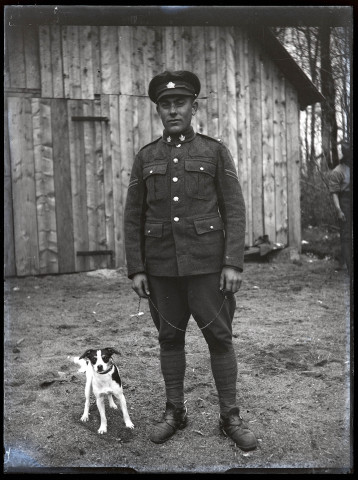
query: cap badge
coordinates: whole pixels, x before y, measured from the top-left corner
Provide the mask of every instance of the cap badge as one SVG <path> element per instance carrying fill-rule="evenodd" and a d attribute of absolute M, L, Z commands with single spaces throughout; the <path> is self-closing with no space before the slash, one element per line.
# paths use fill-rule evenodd
<path fill-rule="evenodd" d="M 180 135 L 179 139 L 180 141 L 184 141 L 185 140 L 185 136 L 184 135 Z"/>
<path fill-rule="evenodd" d="M 169 89 L 175 88 L 175 83 L 171 82 L 170 82 L 165 86 Z"/>

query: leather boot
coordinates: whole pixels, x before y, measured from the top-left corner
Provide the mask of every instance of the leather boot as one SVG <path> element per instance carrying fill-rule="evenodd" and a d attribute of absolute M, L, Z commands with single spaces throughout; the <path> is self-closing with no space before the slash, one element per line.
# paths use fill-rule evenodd
<path fill-rule="evenodd" d="M 187 407 L 177 407 L 168 401 L 166 404 L 166 409 L 164 413 L 163 418 L 158 424 L 154 426 L 153 431 L 150 436 L 151 441 L 158 444 L 166 442 L 171 436 L 175 434 L 178 429 L 184 429 L 187 424 Z"/>
<path fill-rule="evenodd" d="M 252 450 L 256 449 L 257 445 L 257 441 L 255 436 L 244 422 L 240 415 L 240 411 L 238 407 L 234 407 L 228 412 L 227 416 L 220 415 L 219 424 L 221 430 L 224 434 L 232 439 L 241 450 L 246 451 Z"/>

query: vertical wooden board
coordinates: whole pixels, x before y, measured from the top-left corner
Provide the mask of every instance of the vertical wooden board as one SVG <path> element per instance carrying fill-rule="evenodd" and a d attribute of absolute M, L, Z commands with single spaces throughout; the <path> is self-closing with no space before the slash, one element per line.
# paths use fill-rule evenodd
<path fill-rule="evenodd" d="M 154 60 L 153 65 L 153 76 L 158 74 L 162 72 L 166 69 L 166 61 L 165 38 L 165 27 L 156 27 L 155 30 L 153 49 Z M 150 101 L 151 109 L 151 115 L 152 139 L 157 138 L 162 135 L 163 127 L 159 116 L 156 111 L 156 105 Z"/>
<path fill-rule="evenodd" d="M 274 76 L 274 104 L 273 108 L 274 130 L 274 150 L 275 172 L 275 178 L 276 230 L 276 238 L 277 242 L 287 245 L 288 241 L 287 220 L 287 164 L 286 141 L 286 126 L 285 103 L 285 80 L 283 75 L 276 68 Z"/>
<path fill-rule="evenodd" d="M 207 103 L 208 125 L 208 135 L 214 137 L 219 137 L 219 123 L 218 100 L 219 89 L 217 75 L 217 41 L 216 32 L 217 26 L 205 27 L 206 57 L 206 67 L 207 89 L 207 97 L 208 95 Z"/>
<path fill-rule="evenodd" d="M 183 70 L 182 57 L 182 27 L 180 26 L 174 26 L 173 29 L 173 60 L 174 70 Z"/>
<path fill-rule="evenodd" d="M 201 91 L 199 94 L 199 99 L 198 103 L 199 107 L 193 122 L 193 127 L 197 132 L 207 134 L 208 132 L 208 123 L 207 108 L 208 100 L 200 97 L 206 97 L 207 86 L 206 81 L 206 69 L 205 58 L 206 54 L 205 45 L 205 34 L 204 27 L 196 27 L 192 29 L 192 41 L 195 46 L 192 52 L 192 64 L 194 67 L 194 72 L 198 77 L 201 83 Z"/>
<path fill-rule="evenodd" d="M 275 170 L 273 144 L 274 140 L 273 135 L 273 75 L 272 66 L 265 55 L 262 55 L 260 81 L 261 79 L 261 98 L 262 120 L 262 151 L 263 173 L 263 205 L 264 227 L 264 233 L 269 236 L 269 241 L 276 242 L 276 220 L 275 215 L 276 211 L 275 200 Z"/>
<path fill-rule="evenodd" d="M 226 42 L 226 36 L 225 34 L 226 28 L 221 27 L 217 27 L 216 31 L 217 37 L 217 67 L 218 89 L 218 105 L 219 127 L 219 136 L 227 145 L 229 140 L 228 121 L 228 113 L 227 72 Z"/>
<path fill-rule="evenodd" d="M 263 220 L 262 185 L 262 123 L 261 100 L 260 69 L 260 59 L 258 49 L 249 37 L 248 53 L 249 63 L 249 77 L 250 99 L 250 120 L 251 142 L 251 173 L 252 195 L 252 219 L 253 241 L 257 240 L 263 233 Z"/>
<path fill-rule="evenodd" d="M 76 256 L 78 251 L 89 251 L 87 220 L 86 171 L 84 160 L 84 146 L 83 123 L 71 120 L 73 116 L 79 116 L 83 115 L 83 109 L 81 103 L 78 101 L 69 100 L 67 109 L 69 130 L 69 150 L 71 179 L 73 226 L 75 265 L 76 271 L 84 271 L 89 270 L 89 261 L 87 257 Z"/>
<path fill-rule="evenodd" d="M 149 99 L 148 92 L 149 83 L 156 73 L 157 69 L 156 63 L 158 59 L 156 57 L 156 46 L 155 42 L 156 32 L 154 28 L 148 27 L 146 30 L 146 41 L 143 50 L 144 65 L 143 78 L 144 82 L 143 93 L 143 106 L 145 110 L 145 115 L 143 115 L 143 121 L 147 122 L 144 127 L 145 131 L 145 138 L 140 142 L 142 146 L 148 143 L 155 138 L 156 133 L 153 127 L 156 123 L 155 116 L 157 116 L 154 103 Z"/>
<path fill-rule="evenodd" d="M 51 63 L 52 59 L 51 52 L 51 45 L 50 26 L 46 25 L 39 25 L 39 41 L 40 57 L 41 79 L 41 96 L 44 98 L 49 98 L 53 97 L 53 84 L 52 67 Z"/>
<path fill-rule="evenodd" d="M 116 60 L 120 67 L 119 76 L 119 89 L 113 93 L 120 92 L 120 95 L 133 95 L 133 90 L 134 80 L 132 70 L 132 56 L 133 52 L 132 37 L 132 28 L 127 26 L 120 26 L 117 31 L 119 48 Z"/>
<path fill-rule="evenodd" d="M 39 42 L 38 27 L 31 25 L 26 25 L 24 28 L 24 49 L 25 61 L 26 83 L 26 88 L 33 89 L 41 89 L 40 69 L 39 46 Z"/>
<path fill-rule="evenodd" d="M 8 122 L 9 118 L 8 113 L 7 99 L 5 97 L 4 106 L 4 221 L 3 225 L 4 229 L 4 277 L 15 276 L 16 274 L 14 239 L 14 229 L 12 198 L 11 175 L 10 147 L 9 145 L 9 133 Z"/>
<path fill-rule="evenodd" d="M 39 270 L 40 274 L 58 273 L 59 269 L 58 260 L 56 211 L 55 210 L 55 197 L 52 142 L 51 113 L 50 100 L 36 99 L 32 99 L 33 135 L 34 160 L 35 172 L 36 194 L 37 224 L 39 244 Z"/>
<path fill-rule="evenodd" d="M 116 268 L 124 265 L 124 242 L 123 219 L 123 200 L 122 177 L 122 168 L 121 161 L 122 157 L 121 138 L 120 125 L 120 103 L 129 98 L 125 96 L 109 95 L 110 131 L 112 155 L 113 198 L 114 210 L 114 238 L 115 252 L 114 259 Z"/>
<path fill-rule="evenodd" d="M 69 98 L 76 99 L 81 99 L 82 97 L 81 74 L 80 67 L 81 69 L 80 60 L 79 31 L 79 26 L 72 26 L 67 27 L 67 47 L 69 78 Z"/>
<path fill-rule="evenodd" d="M 132 116 L 133 127 L 132 125 L 133 145 L 134 151 L 139 151 L 139 137 L 140 139 L 139 121 L 142 112 L 140 111 L 141 105 L 141 101 L 139 97 L 140 93 L 144 90 L 143 71 L 143 46 L 140 32 L 142 27 L 131 27 L 130 31 L 131 35 L 132 55 L 129 57 L 125 55 L 124 66 L 130 61 L 130 69 L 132 81 L 132 103 L 133 107 Z M 122 59 L 125 52 L 120 52 Z M 121 76 L 121 80 L 123 83 L 123 79 Z"/>
<path fill-rule="evenodd" d="M 52 100 L 51 107 L 52 132 L 54 168 L 54 179 L 56 206 L 57 236 L 58 240 L 58 251 L 59 273 L 75 272 L 76 267 L 74 245 L 74 225 L 72 204 L 73 192 L 71 186 L 71 169 L 69 149 L 69 129 L 67 113 L 67 102 L 64 100 Z M 55 132 L 60 132 L 60 134 L 55 134 Z"/>
<path fill-rule="evenodd" d="M 299 114 L 297 94 L 290 83 L 286 81 L 286 110 L 287 132 L 287 167 L 288 189 L 288 242 L 291 247 L 295 247 L 300 253 L 301 249 L 301 219 L 300 196 L 300 157 L 299 134 Z"/>
<path fill-rule="evenodd" d="M 174 27 L 170 26 L 163 27 L 164 32 L 163 39 L 163 49 L 165 62 L 164 69 L 167 70 L 175 70 L 175 59 L 174 36 Z"/>
<path fill-rule="evenodd" d="M 70 98 L 70 69 L 69 46 L 69 26 L 61 26 L 61 34 L 62 56 L 63 76 L 64 98 Z"/>
<path fill-rule="evenodd" d="M 182 26 L 182 61 L 183 69 L 191 71 L 193 68 L 193 61 L 192 59 L 196 46 L 193 42 L 193 32 L 198 27 Z M 205 63 L 206 52 L 205 43 L 205 27 L 203 27 L 203 31 L 204 55 L 203 59 Z M 206 87 L 204 93 L 206 96 Z M 206 81 L 206 75 L 205 77 L 205 83 Z"/>
<path fill-rule="evenodd" d="M 227 130 L 228 134 L 227 143 L 234 160 L 237 169 L 238 171 L 238 136 L 237 113 L 236 90 L 236 84 L 235 71 L 236 73 L 234 27 L 225 27 L 226 55 L 225 53 L 226 60 L 227 106 Z"/>
<path fill-rule="evenodd" d="M 31 101 L 26 98 L 12 97 L 8 99 L 9 117 L 9 138 L 11 161 L 12 189 L 13 197 L 14 229 L 16 268 L 16 272 L 18 276 L 39 274 L 38 237 L 37 233 L 36 210 L 36 200 L 32 136 Z"/>
<path fill-rule="evenodd" d="M 93 63 L 92 38 L 92 31 L 91 26 L 80 26 L 79 29 L 80 58 L 80 65 L 82 96 L 83 99 L 94 99 L 94 80 Z"/>
<path fill-rule="evenodd" d="M 102 122 L 96 121 L 94 124 L 95 168 L 96 168 L 95 173 L 97 197 L 96 205 L 97 209 L 97 240 L 98 250 L 108 249 L 106 233 L 105 210 L 104 183 L 104 164 L 103 151 L 102 128 Z M 96 268 L 107 268 L 110 264 L 110 258 L 106 256 L 99 256 L 97 263 Z M 101 101 L 96 99 L 94 102 L 94 116 L 101 116 Z"/>
<path fill-rule="evenodd" d="M 95 122 L 91 121 L 85 121 L 83 122 L 84 154 L 84 165 L 86 180 L 86 201 L 87 217 L 88 239 L 88 251 L 98 250 L 97 237 L 97 207 L 96 162 L 95 155 L 94 132 Z M 82 101 L 83 115 L 86 116 L 93 116 L 93 102 L 89 100 Z M 92 256 L 88 256 L 89 267 L 92 271 L 95 267 L 96 259 Z"/>
<path fill-rule="evenodd" d="M 120 66 L 118 60 L 118 52 L 121 48 L 121 38 L 118 37 L 118 26 L 100 26 L 100 40 L 101 62 L 102 84 L 102 93 L 107 94 L 116 94 L 120 91 L 119 76 L 119 70 Z"/>
<path fill-rule="evenodd" d="M 8 56 L 8 60 L 10 83 L 11 88 L 26 88 L 25 56 L 24 53 L 23 26 L 18 26 L 12 25 L 7 27 L 6 34 L 7 50 Z"/>
<path fill-rule="evenodd" d="M 247 146 L 248 142 L 247 138 L 246 125 L 247 113 L 246 88 L 247 71 L 245 52 L 245 39 L 241 27 L 235 27 L 233 35 L 235 47 L 234 51 L 235 71 L 236 101 L 237 127 L 238 163 L 238 173 L 245 201 L 246 213 L 245 244 L 252 245 L 251 230 L 251 218 L 252 214 L 251 209 L 251 180 L 250 175 L 251 167 L 249 153 Z"/>
<path fill-rule="evenodd" d="M 251 178 L 252 174 L 251 141 L 251 124 L 250 119 L 251 115 L 250 108 L 250 81 L 249 58 L 249 41 L 247 33 L 241 30 L 242 40 L 242 60 L 241 65 L 243 73 L 243 84 L 242 88 L 243 100 L 243 113 L 244 117 L 243 122 L 243 132 L 244 138 L 243 145 L 243 149 L 246 155 L 247 171 L 247 203 L 246 207 L 247 211 L 247 225 L 246 229 L 247 233 L 247 241 L 248 245 L 253 245 L 253 218 L 252 195 L 252 183 Z"/>
<path fill-rule="evenodd" d="M 63 98 L 64 96 L 63 67 L 62 61 L 63 57 L 62 53 L 61 36 L 61 27 L 58 25 L 51 25 L 50 29 L 51 47 L 51 60 L 52 72 L 53 94 L 53 98 Z"/>
<path fill-rule="evenodd" d="M 133 47 L 132 64 L 133 82 L 133 95 L 138 96 L 133 98 L 134 123 L 133 127 L 134 139 L 134 152 L 136 152 L 142 147 L 151 141 L 151 131 L 148 127 L 151 121 L 151 110 L 150 101 L 147 95 L 148 84 L 150 80 L 147 71 L 147 59 L 148 39 L 146 27 L 135 27 L 132 29 L 133 35 Z"/>
<path fill-rule="evenodd" d="M 93 91 L 94 95 L 98 95 L 102 93 L 101 78 L 101 60 L 100 37 L 100 26 L 91 26 L 91 37 L 92 59 L 92 69 L 93 81 Z"/>
<path fill-rule="evenodd" d="M 114 233 L 114 215 L 113 192 L 113 180 L 112 163 L 111 140 L 110 134 L 111 122 L 101 122 L 102 136 L 103 166 L 104 197 L 105 213 L 105 222 L 106 240 L 107 248 L 110 250 L 115 251 Z M 110 119 L 109 102 L 109 97 L 106 95 L 101 95 L 101 115 Z"/>

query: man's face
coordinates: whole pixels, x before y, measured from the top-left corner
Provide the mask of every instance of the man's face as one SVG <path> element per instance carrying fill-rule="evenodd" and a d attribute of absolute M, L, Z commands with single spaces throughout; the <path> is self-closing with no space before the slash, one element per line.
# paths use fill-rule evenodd
<path fill-rule="evenodd" d="M 185 130 L 190 126 L 192 117 L 196 113 L 197 107 L 197 102 L 193 101 L 193 97 L 180 95 L 168 95 L 159 100 L 157 106 L 157 111 L 160 117 L 164 127 L 167 132 L 172 135 L 179 134 Z"/>

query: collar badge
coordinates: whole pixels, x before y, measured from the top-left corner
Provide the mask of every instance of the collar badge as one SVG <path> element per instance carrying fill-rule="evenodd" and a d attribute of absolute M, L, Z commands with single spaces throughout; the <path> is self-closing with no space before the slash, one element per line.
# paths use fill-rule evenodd
<path fill-rule="evenodd" d="M 175 83 L 171 82 L 170 82 L 165 86 L 169 89 L 175 88 Z"/>
<path fill-rule="evenodd" d="M 179 139 L 180 141 L 184 141 L 185 140 L 185 136 L 183 134 L 181 135 L 180 135 Z"/>
<path fill-rule="evenodd" d="M 167 137 L 167 142 L 171 142 L 171 140 L 172 140 L 170 136 Z"/>

